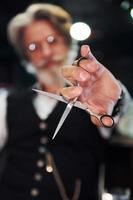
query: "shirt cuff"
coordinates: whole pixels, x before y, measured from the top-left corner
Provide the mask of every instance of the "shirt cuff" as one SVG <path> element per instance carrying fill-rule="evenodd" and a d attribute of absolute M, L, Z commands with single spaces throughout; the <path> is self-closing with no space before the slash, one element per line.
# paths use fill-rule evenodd
<path fill-rule="evenodd" d="M 7 128 L 6 113 L 7 115 L 7 101 L 8 91 L 4 89 L 0 89 L 0 150 L 3 148 L 7 140 L 8 133 Z"/>
<path fill-rule="evenodd" d="M 109 128 L 101 127 L 99 129 L 101 136 L 105 139 L 109 139 L 111 136 L 114 129 L 115 128 L 119 130 L 121 132 L 123 131 L 120 129 L 123 129 L 122 126 L 123 128 L 123 124 L 124 116 L 127 116 L 128 115 L 128 111 L 131 103 L 131 97 L 128 91 L 124 85 L 120 82 L 120 84 L 124 94 L 124 97 L 121 108 L 120 107 L 120 112 L 114 117 L 112 118 L 114 118 L 115 126 L 113 128 Z M 133 123 L 133 113 L 132 115 L 132 125 Z M 132 136 L 133 134 L 133 124 L 132 126 Z M 133 107 L 133 103 L 132 102 L 132 107 Z M 133 112 L 133 108 L 132 109 Z M 126 132 L 127 134 L 127 131 Z"/>

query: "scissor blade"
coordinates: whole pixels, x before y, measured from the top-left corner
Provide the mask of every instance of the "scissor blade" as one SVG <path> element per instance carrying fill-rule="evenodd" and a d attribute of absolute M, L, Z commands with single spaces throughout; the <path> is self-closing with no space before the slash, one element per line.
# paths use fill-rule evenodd
<path fill-rule="evenodd" d="M 66 103 L 68 103 L 66 100 L 65 102 L 65 98 L 64 100 L 62 96 L 51 93 L 36 89 L 31 89 L 34 91 L 43 95 L 47 96 L 51 98 L 53 98 L 59 101 Z M 74 104 L 75 107 L 85 110 L 86 108 L 87 107 L 83 105 L 80 101 L 76 101 Z"/>
<path fill-rule="evenodd" d="M 49 97 L 57 100 L 65 103 L 69 103 L 63 99 L 62 96 L 51 93 L 40 90 L 35 89 L 31 89 L 34 91 L 41 94 Z"/>
<path fill-rule="evenodd" d="M 74 106 L 83 110 L 86 110 L 88 107 L 79 101 L 76 101 L 74 104 Z"/>
<path fill-rule="evenodd" d="M 54 134 L 52 138 L 53 140 L 62 126 L 64 122 L 71 110 L 73 106 L 73 104 L 71 101 L 67 106 L 59 122 Z"/>

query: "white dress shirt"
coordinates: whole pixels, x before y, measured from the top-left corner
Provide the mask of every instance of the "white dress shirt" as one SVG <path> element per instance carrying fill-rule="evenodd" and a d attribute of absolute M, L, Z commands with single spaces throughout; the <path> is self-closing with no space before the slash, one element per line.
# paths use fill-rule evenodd
<path fill-rule="evenodd" d="M 50 114 L 51 114 L 55 107 L 57 103 L 57 100 L 48 97 L 40 94 L 36 94 L 38 95 L 33 99 L 33 105 L 37 114 L 39 117 L 39 118 L 44 120 L 47 119 Z M 3 89 L 1 90 L 0 91 L 0 149 L 2 149 L 2 148 L 6 142 L 8 137 L 8 131 L 6 118 L 7 110 L 7 103 L 8 91 Z M 123 89 L 126 94 L 125 102 L 121 112 L 126 113 L 126 111 L 128 108 L 129 103 L 131 99 L 129 94 L 125 87 L 123 85 Z M 110 129 L 102 127 L 103 128 L 98 128 L 101 135 L 106 139 L 108 139 L 110 136 L 112 132 L 112 129 Z M 118 116 L 114 119 L 116 123 L 117 123 L 119 119 L 119 116 Z"/>

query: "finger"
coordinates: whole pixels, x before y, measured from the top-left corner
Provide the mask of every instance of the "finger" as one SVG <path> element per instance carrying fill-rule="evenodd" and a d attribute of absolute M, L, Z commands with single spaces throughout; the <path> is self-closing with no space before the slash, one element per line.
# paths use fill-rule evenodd
<path fill-rule="evenodd" d="M 96 98 L 96 100 L 94 95 L 94 98 L 92 98 L 88 99 L 87 104 L 88 104 L 88 108 L 94 112 L 94 113 L 99 114 L 106 114 L 110 115 L 111 114 L 114 107 L 115 103 L 114 101 L 110 99 L 111 98 L 104 95 L 105 96 L 103 96 L 99 94 L 99 98 Z"/>
<path fill-rule="evenodd" d="M 87 45 L 82 45 L 81 48 L 80 52 L 81 56 L 86 58 L 90 60 L 96 60 L 96 59 L 92 53 L 90 47 Z"/>
<path fill-rule="evenodd" d="M 91 60 L 89 58 L 87 59 L 83 59 L 79 62 L 79 66 L 87 71 L 87 72 L 92 73 L 96 73 L 100 68 L 100 63 L 98 63 L 95 59 Z"/>
<path fill-rule="evenodd" d="M 104 117 L 102 120 L 103 125 L 108 127 L 112 127 L 113 123 L 113 121 L 110 117 L 106 116 L 108 117 Z"/>
<path fill-rule="evenodd" d="M 104 126 L 102 124 L 96 117 L 92 116 L 90 117 L 93 124 L 99 127 L 100 127 Z"/>
<path fill-rule="evenodd" d="M 106 115 L 110 115 L 112 114 L 113 106 L 114 108 L 114 104 L 111 100 L 109 103 L 109 100 L 107 104 L 105 101 L 105 103 L 101 105 L 99 104 L 95 105 L 97 104 L 94 104 L 90 106 L 89 107 L 90 110 L 94 113 L 100 116 L 104 115 L 108 114 Z M 95 125 L 99 126 L 112 127 L 114 122 L 113 123 L 113 119 L 112 118 L 108 116 L 103 116 L 105 117 L 100 118 L 100 120 L 95 116 L 94 117 L 92 113 L 91 118 L 91 120 Z M 103 121 L 100 121 L 101 119 Z"/>
<path fill-rule="evenodd" d="M 88 58 L 89 53 L 90 51 L 90 47 L 87 45 L 82 45 L 81 48 L 80 52 L 82 57 L 84 57 Z"/>
<path fill-rule="evenodd" d="M 81 68 L 80 67 L 72 66 L 67 66 L 62 68 L 62 73 L 64 77 L 65 78 L 70 81 L 73 82 L 77 81 L 82 82 L 88 81 L 90 78 L 90 74 Z"/>
<path fill-rule="evenodd" d="M 80 66 L 90 73 L 98 73 L 95 75 L 100 75 L 101 73 L 102 71 L 103 73 L 104 67 L 104 66 L 98 62 L 96 58 L 95 58 L 91 52 L 90 47 L 87 45 L 83 45 L 81 48 L 81 56 L 88 58 L 86 59 L 81 59 L 80 63 L 79 61 L 79 66 Z"/>
<path fill-rule="evenodd" d="M 60 93 L 65 99 L 70 100 L 75 98 L 81 95 L 82 93 L 82 88 L 78 86 L 72 86 L 70 87 L 62 88 L 60 89 Z"/>
<path fill-rule="evenodd" d="M 103 117 L 105 118 L 101 121 L 104 123 L 101 123 L 99 119 L 93 116 L 91 116 L 91 120 L 93 124 L 99 127 L 104 127 L 104 126 L 108 127 L 112 127 L 113 123 L 112 119 L 108 117 Z"/>

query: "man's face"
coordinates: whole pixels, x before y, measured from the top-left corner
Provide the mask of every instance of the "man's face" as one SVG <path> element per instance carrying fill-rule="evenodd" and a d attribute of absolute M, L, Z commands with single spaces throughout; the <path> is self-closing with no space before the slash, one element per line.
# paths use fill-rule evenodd
<path fill-rule="evenodd" d="M 68 51 L 68 46 L 66 43 L 65 39 L 54 27 L 49 21 L 45 20 L 41 20 L 39 21 L 35 21 L 33 22 L 24 29 L 23 40 L 23 44 L 26 51 L 26 54 L 29 60 L 33 65 L 37 72 L 37 74 L 41 74 L 41 75 L 49 71 L 53 71 L 53 67 L 54 69 L 58 68 L 64 64 L 66 60 Z"/>

